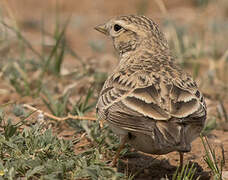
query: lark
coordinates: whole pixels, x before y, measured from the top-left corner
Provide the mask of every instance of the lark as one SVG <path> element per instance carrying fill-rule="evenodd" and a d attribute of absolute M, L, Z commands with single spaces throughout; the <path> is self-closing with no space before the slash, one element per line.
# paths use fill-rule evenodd
<path fill-rule="evenodd" d="M 128 143 L 137 150 L 147 153 L 160 155 L 175 151 L 179 152 L 180 156 L 180 166 L 183 166 L 183 154 L 191 150 L 191 142 L 198 137 L 205 124 L 206 116 L 206 106 L 204 98 L 191 76 L 177 66 L 169 48 L 167 41 L 156 23 L 152 20 L 144 16 L 129 15 L 127 16 L 121 16 L 111 19 L 104 24 L 96 26 L 95 29 L 104 34 L 112 38 L 114 47 L 119 55 L 119 63 L 107 79 L 101 91 L 97 104 L 97 113 L 99 118 L 108 122 L 113 132 L 120 136 L 121 144 L 113 161 L 113 165 L 115 165 L 120 152 L 126 143 Z"/>

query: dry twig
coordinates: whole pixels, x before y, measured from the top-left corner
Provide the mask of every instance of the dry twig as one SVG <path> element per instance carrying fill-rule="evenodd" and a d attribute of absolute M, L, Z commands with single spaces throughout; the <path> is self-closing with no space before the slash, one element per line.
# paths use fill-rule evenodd
<path fill-rule="evenodd" d="M 31 106 L 32 105 L 27 104 L 23 104 L 23 107 L 29 109 L 33 111 L 36 111 L 43 114 L 45 116 L 52 119 L 59 121 L 64 121 L 69 119 L 80 120 L 89 120 L 93 121 L 98 120 L 94 117 L 80 116 L 76 116 L 69 114 L 65 117 L 58 117 L 43 111 Z"/>

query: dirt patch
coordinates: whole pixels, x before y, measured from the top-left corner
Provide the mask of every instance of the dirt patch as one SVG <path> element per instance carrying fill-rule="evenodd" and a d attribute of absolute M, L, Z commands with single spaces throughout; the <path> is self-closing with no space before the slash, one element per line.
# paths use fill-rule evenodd
<path fill-rule="evenodd" d="M 56 17 L 58 14 L 61 26 L 69 17 L 71 19 L 66 32 L 66 41 L 70 48 L 77 52 L 78 58 L 73 58 L 69 54 L 65 57 L 62 68 L 64 76 L 62 79 L 53 78 L 47 79 L 47 84 L 51 85 L 56 91 L 55 97 L 59 96 L 68 88 L 73 84 L 71 101 L 76 102 L 94 82 L 95 77 L 84 77 L 79 80 L 73 76 L 71 76 L 71 72 L 79 72 L 83 65 L 88 73 L 101 72 L 107 74 L 111 73 L 114 66 L 118 63 L 117 56 L 114 51 L 110 39 L 104 37 L 93 30 L 95 26 L 114 16 L 126 14 L 144 14 L 152 18 L 160 24 L 168 17 L 188 26 L 190 30 L 202 32 L 210 28 L 207 21 L 216 17 L 227 18 L 225 10 L 218 12 L 220 5 L 216 6 L 213 4 L 204 9 L 198 8 L 193 1 L 186 1 L 176 0 L 172 1 L 164 0 L 163 4 L 156 3 L 161 1 L 131 0 L 123 1 L 118 0 L 107 2 L 103 0 L 90 1 L 72 0 L 65 1 L 59 0 L 56 11 L 56 1 L 48 1 L 44 0 L 36 1 L 27 0 L 13 1 L 6 3 L 1 2 L 2 6 L 6 7 L 3 12 L 3 17 L 12 21 L 20 28 L 24 36 L 31 43 L 33 47 L 39 51 L 40 49 L 43 37 L 48 45 L 53 45 L 53 39 L 46 34 L 42 36 L 41 29 L 43 28 L 51 34 L 55 28 Z M 216 152 L 219 162 L 222 158 L 221 147 L 223 147 L 225 156 L 225 162 L 228 162 L 228 133 L 224 127 L 227 127 L 227 123 L 223 116 L 218 117 L 218 104 L 219 100 L 223 102 L 225 109 L 228 109 L 227 86 L 221 85 L 227 77 L 225 75 L 217 80 L 205 79 L 205 76 L 213 77 L 223 66 L 217 66 L 218 62 L 207 58 L 198 58 L 198 61 L 193 63 L 185 68 L 192 73 L 198 73 L 194 70 L 192 64 L 196 65 L 199 63 L 199 76 L 195 79 L 206 96 L 208 107 L 208 121 L 212 118 L 216 117 L 218 126 L 221 130 L 214 130 L 208 137 L 209 141 Z M 135 179 L 140 180 L 159 179 L 163 177 L 171 178 L 177 167 L 179 162 L 179 155 L 175 152 L 162 156 L 157 157 L 137 152 L 122 159 L 117 168 L 119 171 L 129 175 L 138 173 Z M 41 98 L 21 97 L 4 77 L 0 73 L 0 104 L 6 103 L 10 101 L 21 103 L 29 103 L 44 111 L 48 111 Z M 211 176 L 210 170 L 204 160 L 205 153 L 200 137 L 193 142 L 191 152 L 184 155 L 185 162 L 189 161 L 196 164 L 197 170 L 196 175 L 200 175 L 202 179 L 207 179 Z M 67 125 L 63 124 L 60 132 L 55 130 L 59 137 L 69 139 L 74 135 L 74 131 Z M 76 153 L 82 152 L 81 147 L 90 144 L 87 140 L 83 139 L 75 148 Z M 210 38 L 207 33 L 205 36 L 205 45 Z M 7 57 L 1 63 L 7 67 Z M 227 46 L 219 44 L 222 52 Z M 228 171 L 228 163 L 224 165 L 224 171 Z M 95 117 L 95 109 L 89 114 Z M 97 82 L 97 84 L 102 85 L 103 79 Z M 99 92 L 98 89 L 95 95 L 96 98 Z M 31 73 L 31 78 L 36 75 Z M 82 136 L 82 134 L 78 134 L 76 137 Z M 50 51 L 47 46 L 46 51 Z M 221 56 L 221 52 L 216 52 Z M 202 47 L 196 47 L 197 50 Z M 14 45 L 15 49 L 18 45 Z M 147 164 L 151 164 L 149 168 Z"/>

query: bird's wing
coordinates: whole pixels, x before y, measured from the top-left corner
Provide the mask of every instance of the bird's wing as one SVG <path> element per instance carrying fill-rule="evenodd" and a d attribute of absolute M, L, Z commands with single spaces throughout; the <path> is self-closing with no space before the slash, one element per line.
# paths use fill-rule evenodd
<path fill-rule="evenodd" d="M 171 101 L 171 105 L 170 114 L 174 117 L 181 119 L 187 123 L 187 122 L 194 123 L 199 123 L 204 124 L 204 122 L 206 118 L 206 106 L 204 98 L 201 92 L 199 91 L 197 86 L 193 79 L 188 74 L 182 73 L 181 74 L 180 78 L 178 78 L 174 79 L 172 88 L 170 92 L 170 96 L 169 97 Z"/>
<path fill-rule="evenodd" d="M 196 120 L 201 117 L 205 116 L 206 113 L 204 101 L 201 94 L 197 89 L 197 87 L 193 80 L 188 76 L 185 77 L 188 79 L 183 79 L 183 77 L 169 80 L 163 78 L 159 74 L 148 73 L 144 71 L 139 71 L 130 75 L 118 73 L 113 74 L 106 82 L 100 95 L 97 105 L 98 115 L 103 119 L 105 119 L 119 127 L 134 131 L 150 132 L 150 124 L 151 120 L 169 121 L 170 119 L 174 119 L 182 121 L 184 120 L 190 123 L 192 118 Z"/>

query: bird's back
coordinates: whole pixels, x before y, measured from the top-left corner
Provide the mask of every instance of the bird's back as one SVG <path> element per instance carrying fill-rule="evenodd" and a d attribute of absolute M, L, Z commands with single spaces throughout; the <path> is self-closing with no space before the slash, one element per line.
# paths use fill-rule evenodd
<path fill-rule="evenodd" d="M 136 134 L 136 138 L 132 143 L 139 147 L 138 149 L 142 148 L 142 151 L 145 151 L 157 154 L 157 152 L 162 152 L 166 153 L 171 151 L 183 149 L 183 151 L 188 151 L 191 143 L 199 134 L 203 128 L 206 117 L 206 106 L 202 95 L 197 88 L 196 84 L 190 76 L 179 69 L 172 60 L 163 60 L 154 59 L 156 60 L 146 59 L 146 56 L 139 56 L 144 58 L 139 61 L 135 61 L 128 57 L 123 64 L 122 62 L 116 69 L 113 74 L 111 74 L 105 83 L 100 95 L 97 106 L 99 116 L 108 121 L 116 129 L 120 128 L 121 132 Z M 148 138 L 143 146 L 138 144 L 143 143 L 142 139 L 147 139 Z M 139 142 L 136 139 L 141 136 L 146 136 L 143 138 L 139 138 Z M 184 140 L 180 139 L 183 135 Z M 149 143 L 150 148 L 147 148 Z"/>

